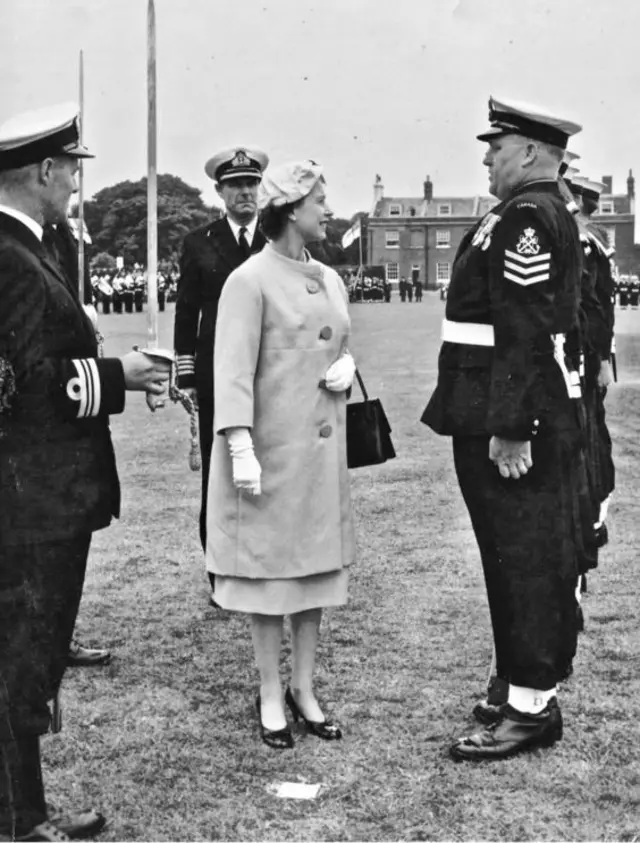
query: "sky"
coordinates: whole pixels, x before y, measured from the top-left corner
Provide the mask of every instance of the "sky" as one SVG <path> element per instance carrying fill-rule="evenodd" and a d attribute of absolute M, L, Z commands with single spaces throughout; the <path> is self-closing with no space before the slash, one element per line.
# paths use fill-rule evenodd
<path fill-rule="evenodd" d="M 330 204 L 338 217 L 372 209 L 374 175 L 381 174 L 386 196 L 420 196 L 426 175 L 432 178 L 435 196 L 487 195 L 487 176 L 481 162 L 485 147 L 474 136 L 487 125 L 488 95 L 533 103 L 585 126 L 572 142 L 582 174 L 595 178 L 612 174 L 616 191 L 624 192 L 629 168 L 640 177 L 640 61 L 638 54 L 640 3 L 634 0 L 233 0 L 156 0 L 157 42 L 158 172 L 175 174 L 202 191 L 204 202 L 216 204 L 215 188 L 203 171 L 206 160 L 225 146 L 255 144 L 266 151 L 274 163 L 310 157 L 324 165 Z M 79 98 L 78 71 L 80 49 L 84 57 L 84 141 L 98 156 L 85 166 L 85 197 L 124 179 L 137 180 L 147 173 L 146 0 L 0 0 L 0 122 L 19 111 Z"/>

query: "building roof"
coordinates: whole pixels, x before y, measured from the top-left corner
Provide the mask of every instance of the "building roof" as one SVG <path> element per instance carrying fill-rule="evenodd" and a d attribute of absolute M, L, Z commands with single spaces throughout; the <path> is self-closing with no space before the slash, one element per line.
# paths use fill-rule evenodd
<path fill-rule="evenodd" d="M 614 214 L 629 214 L 633 213 L 631 206 L 631 200 L 627 194 L 612 194 L 603 192 L 600 196 L 600 203 L 605 202 L 614 202 Z M 606 217 L 610 214 L 598 214 L 596 211 L 596 215 Z"/>
<path fill-rule="evenodd" d="M 493 197 L 471 196 L 473 197 L 435 197 L 427 202 L 423 197 L 384 197 L 377 202 L 372 213 L 373 218 L 417 217 L 423 218 L 476 217 L 482 217 L 499 202 Z M 443 215 L 438 212 L 439 206 L 448 205 L 451 213 Z M 399 215 L 390 213 L 391 205 L 401 205 L 401 211 Z M 415 213 L 411 213 L 411 208 L 415 209 Z"/>

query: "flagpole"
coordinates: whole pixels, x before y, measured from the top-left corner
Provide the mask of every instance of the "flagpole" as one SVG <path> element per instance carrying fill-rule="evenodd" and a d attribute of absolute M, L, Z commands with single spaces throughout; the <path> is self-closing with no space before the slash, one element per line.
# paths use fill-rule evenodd
<path fill-rule="evenodd" d="M 80 300 L 83 304 L 85 295 L 84 287 L 85 265 L 84 230 L 84 183 L 83 160 L 79 157 L 78 162 L 79 168 L 78 177 L 78 289 Z M 80 50 L 79 57 L 79 143 L 83 145 L 84 111 L 84 73 L 83 50 Z"/>
<path fill-rule="evenodd" d="M 157 111 L 156 74 L 156 21 L 154 0 L 148 0 L 147 19 L 147 83 L 148 105 L 148 159 L 147 192 L 147 317 L 148 348 L 156 349 L 158 345 L 157 262 L 158 241 L 157 226 Z"/>

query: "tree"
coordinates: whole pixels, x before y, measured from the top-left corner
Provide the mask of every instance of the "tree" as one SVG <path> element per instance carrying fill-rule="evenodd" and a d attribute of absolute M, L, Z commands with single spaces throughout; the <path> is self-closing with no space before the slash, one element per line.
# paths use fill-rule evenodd
<path fill-rule="evenodd" d="M 107 252 L 99 252 L 90 262 L 90 267 L 91 273 L 104 273 L 112 275 L 116 272 L 117 267 L 115 258 Z"/>
<path fill-rule="evenodd" d="M 139 263 L 146 264 L 147 242 L 147 179 L 143 178 L 137 182 L 126 181 L 103 189 L 84 205 L 85 220 L 95 248 L 114 256 L 123 256 L 126 264 Z M 178 177 L 168 174 L 158 175 L 158 258 L 175 263 L 179 254 L 183 238 L 187 232 L 206 223 L 220 215 L 218 209 L 210 209 L 204 203 L 199 189 L 189 186 Z"/>

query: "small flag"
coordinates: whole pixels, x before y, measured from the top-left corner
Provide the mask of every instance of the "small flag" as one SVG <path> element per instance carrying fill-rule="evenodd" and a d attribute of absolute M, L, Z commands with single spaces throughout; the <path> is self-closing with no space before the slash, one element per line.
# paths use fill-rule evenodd
<path fill-rule="evenodd" d="M 79 241 L 79 220 L 73 217 L 69 217 L 68 220 L 69 226 L 75 239 Z M 84 242 L 90 244 L 92 243 L 92 241 L 85 222 L 83 219 L 82 223 L 83 237 Z"/>
<path fill-rule="evenodd" d="M 345 233 L 342 238 L 342 247 L 345 249 L 349 247 L 353 242 L 361 237 L 361 224 L 359 218 Z"/>

